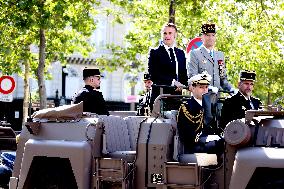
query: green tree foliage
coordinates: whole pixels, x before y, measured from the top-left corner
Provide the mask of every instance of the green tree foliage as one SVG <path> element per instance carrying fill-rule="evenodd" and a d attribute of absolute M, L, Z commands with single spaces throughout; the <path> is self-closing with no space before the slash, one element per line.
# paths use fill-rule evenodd
<path fill-rule="evenodd" d="M 249 1 L 231 0 L 175 0 L 175 22 L 179 28 L 178 41 L 178 45 L 185 49 L 188 42 L 193 38 L 199 35 L 201 24 L 210 21 L 216 23 L 218 32 L 217 35 L 217 48 L 225 53 L 229 78 L 234 86 L 237 87 L 238 75 L 239 71 L 243 69 L 255 70 L 257 74 L 257 81 L 255 87 L 254 94 L 260 98 L 265 104 L 269 104 L 278 97 L 283 95 L 284 91 L 282 84 L 284 76 L 283 59 L 283 48 L 284 44 L 283 40 L 284 24 L 284 2 L 280 0 L 273 0 L 261 1 L 253 0 Z M 163 24 L 169 20 L 169 12 L 170 0 L 166 1 L 160 0 L 135 0 L 131 1 L 125 0 L 110 0 L 115 4 L 121 7 L 121 12 L 116 12 L 117 17 L 126 11 L 132 17 L 127 21 L 131 21 L 131 29 L 126 35 L 125 39 L 127 44 L 125 48 L 112 45 L 108 46 L 116 53 L 107 61 L 120 62 L 121 65 L 126 62 L 131 62 L 125 66 L 126 71 L 134 67 L 139 71 L 144 71 L 147 66 L 147 54 L 150 47 L 157 46 L 160 38 L 160 30 Z M 122 18 L 117 20 L 123 21 Z M 101 60 L 106 62 L 106 59 Z"/>
<path fill-rule="evenodd" d="M 94 7 L 99 3 L 99 0 L 38 0 L 0 0 L 0 49 L 0 68 L 4 74 L 19 73 L 22 66 L 27 62 L 30 66 L 30 71 L 34 73 L 37 77 L 40 94 L 40 98 L 41 108 L 44 108 L 46 104 L 45 83 L 45 78 L 44 73 L 47 73 L 47 69 L 50 63 L 59 59 L 63 64 L 65 61 L 65 57 L 70 55 L 75 52 L 80 52 L 83 56 L 87 56 L 89 52 L 94 51 L 94 45 L 89 41 L 89 37 L 95 29 L 95 24 L 93 16 L 98 14 Z M 35 47 L 39 49 L 37 54 L 31 51 L 31 47 Z"/>
<path fill-rule="evenodd" d="M 117 20 L 131 23 L 130 31 L 125 35 L 126 47 L 121 47 L 111 44 L 108 46 L 114 54 L 114 56 L 106 60 L 105 57 L 100 61 L 101 63 L 109 61 L 110 62 L 118 63 L 127 71 L 132 70 L 133 67 L 140 71 L 144 71 L 147 63 L 147 54 L 149 50 L 149 47 L 157 46 L 161 37 L 160 31 L 163 24 L 169 21 L 169 11 L 170 1 L 156 0 L 141 0 L 143 1 L 135 0 L 131 1 L 125 0 L 110 0 L 115 4 L 122 7 L 124 9 L 116 10 L 109 10 L 108 13 L 110 12 L 118 17 L 121 15 L 125 15 L 125 9 L 131 17 L 128 19 L 117 19 Z M 176 22 L 180 31 L 179 34 L 178 42 L 180 46 L 185 47 L 185 43 L 189 41 L 188 37 L 192 38 L 198 35 L 199 29 L 194 26 L 194 23 L 200 23 L 202 14 L 201 10 L 204 0 L 196 0 L 192 1 L 184 0 L 175 1 L 176 13 Z M 191 17 L 196 19 L 188 22 Z M 128 64 L 124 65 L 126 61 Z"/>
<path fill-rule="evenodd" d="M 257 82 L 256 82 L 254 94 L 263 100 L 264 103 L 269 104 L 279 96 L 283 96 L 282 79 L 284 77 L 283 66 L 283 33 L 284 29 L 283 25 L 284 17 L 283 13 L 284 7 L 283 1 L 244 1 L 242 2 L 237 2 L 234 5 L 229 2 L 217 6 L 221 8 L 217 8 L 213 10 L 219 15 L 226 15 L 224 16 L 215 18 L 221 27 L 222 32 L 218 33 L 220 43 L 218 45 L 221 50 L 225 51 L 227 58 L 229 74 L 235 84 L 237 81 L 239 71 L 243 69 L 255 70 L 257 74 Z"/>

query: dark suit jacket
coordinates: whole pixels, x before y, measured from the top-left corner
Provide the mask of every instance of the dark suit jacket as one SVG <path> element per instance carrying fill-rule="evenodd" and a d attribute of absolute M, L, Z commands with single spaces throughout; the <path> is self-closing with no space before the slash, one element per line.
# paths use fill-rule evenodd
<path fill-rule="evenodd" d="M 74 103 L 76 104 L 82 101 L 83 101 L 83 111 L 86 112 L 90 112 L 95 113 L 101 115 L 109 115 L 109 113 L 106 107 L 106 104 L 102 94 L 100 91 L 94 90 L 94 88 L 88 85 L 84 85 L 86 86 L 80 90 L 75 96 L 73 100 Z"/>
<path fill-rule="evenodd" d="M 220 126 L 223 128 L 231 121 L 234 120 L 244 118 L 246 110 L 248 110 L 252 109 L 250 105 L 250 102 L 246 100 L 244 96 L 239 92 L 238 93 L 230 97 L 225 99 L 222 109 L 221 114 Z M 250 97 L 250 98 L 255 110 L 259 109 L 261 104 L 261 102 L 259 99 L 252 97 Z"/>
<path fill-rule="evenodd" d="M 150 51 L 148 59 L 148 71 L 154 84 L 161 85 L 171 85 L 173 79 L 177 79 L 176 76 L 176 65 L 172 64 L 169 55 L 164 46 L 165 45 L 160 45 L 158 48 L 152 49 Z M 187 85 L 187 76 L 186 63 L 186 59 L 184 51 L 180 49 L 175 47 L 174 49 L 178 63 L 178 81 L 185 85 Z"/>
<path fill-rule="evenodd" d="M 203 125 L 203 108 L 192 96 L 189 100 L 181 105 L 179 109 L 177 120 L 177 126 L 180 139 L 184 146 L 185 151 L 189 152 L 193 150 L 195 143 L 195 139 L 197 134 L 201 132 Z"/>

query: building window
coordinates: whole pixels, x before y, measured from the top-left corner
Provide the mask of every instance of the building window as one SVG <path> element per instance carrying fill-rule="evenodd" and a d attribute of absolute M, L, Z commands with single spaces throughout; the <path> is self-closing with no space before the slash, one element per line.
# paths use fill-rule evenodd
<path fill-rule="evenodd" d="M 105 46 L 107 42 L 107 19 L 102 17 L 101 17 L 97 19 L 98 21 L 96 30 L 94 32 L 91 37 L 92 42 L 94 42 L 96 46 L 96 48 L 101 49 L 101 48 L 105 48 Z"/>

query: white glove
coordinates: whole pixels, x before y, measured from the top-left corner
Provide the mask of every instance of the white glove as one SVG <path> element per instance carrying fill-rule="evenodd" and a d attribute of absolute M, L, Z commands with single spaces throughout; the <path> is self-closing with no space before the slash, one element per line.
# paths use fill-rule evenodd
<path fill-rule="evenodd" d="M 178 81 L 177 81 L 174 79 L 173 78 L 172 85 L 173 86 L 177 86 L 175 87 L 181 88 L 186 87 Z"/>
<path fill-rule="evenodd" d="M 208 89 L 212 91 L 212 92 L 217 94 L 218 92 L 218 88 L 213 86 L 209 86 L 209 88 Z"/>

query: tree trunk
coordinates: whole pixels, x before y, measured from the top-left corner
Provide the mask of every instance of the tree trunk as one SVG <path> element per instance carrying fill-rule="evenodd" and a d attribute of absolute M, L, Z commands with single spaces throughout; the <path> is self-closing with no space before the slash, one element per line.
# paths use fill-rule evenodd
<path fill-rule="evenodd" d="M 169 10 L 169 23 L 174 23 L 175 25 L 175 1 L 173 0 L 171 0 Z"/>
<path fill-rule="evenodd" d="M 47 100 L 46 95 L 46 91 L 44 75 L 45 59 L 45 50 L 46 46 L 45 31 L 44 29 L 40 29 L 40 38 L 39 55 L 39 64 L 37 70 L 37 75 L 39 92 L 40 102 L 40 109 L 42 109 L 46 108 Z"/>
<path fill-rule="evenodd" d="M 267 105 L 271 105 L 272 104 L 271 101 L 271 94 L 272 93 L 268 92 L 267 99 Z"/>
<path fill-rule="evenodd" d="M 267 106 L 272 104 L 271 101 L 271 92 L 270 94 L 271 89 L 271 85 L 270 81 L 267 85 L 269 90 L 268 89 L 267 98 Z"/>
<path fill-rule="evenodd" d="M 27 119 L 29 111 L 29 101 L 30 87 L 29 82 L 30 74 L 29 69 L 30 71 L 30 65 L 28 61 L 25 61 L 24 66 L 24 91 L 23 108 L 23 114 L 22 127 L 23 127 Z"/>

